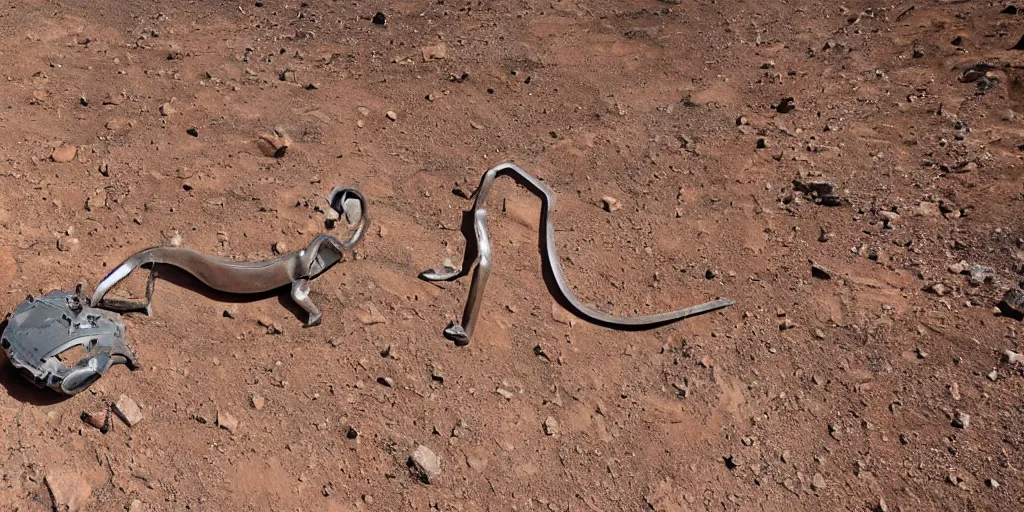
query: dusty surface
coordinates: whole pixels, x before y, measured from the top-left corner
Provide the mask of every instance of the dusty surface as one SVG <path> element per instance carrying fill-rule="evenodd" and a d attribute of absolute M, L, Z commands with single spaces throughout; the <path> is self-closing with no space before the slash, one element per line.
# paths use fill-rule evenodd
<path fill-rule="evenodd" d="M 425 1 L 400 4 L 265 0 L 261 3 L 5 2 L 0 7 L 0 149 L 0 311 L 9 311 L 28 294 L 95 282 L 130 253 L 180 236 L 185 247 L 252 260 L 272 257 L 274 244 L 298 249 L 324 228 L 323 198 L 334 185 L 357 185 L 369 198 L 374 227 L 355 253 L 312 284 L 324 325 L 304 330 L 285 297 L 226 304 L 167 282 L 158 282 L 153 317 L 128 315 L 130 342 L 145 366 L 136 373 L 118 366 L 87 392 L 63 402 L 35 390 L 5 365 L 0 384 L 0 509 L 112 510 L 1010 510 L 1024 506 L 1022 368 L 1002 361 L 1004 349 L 1021 350 L 1021 323 L 992 310 L 1024 270 L 1021 163 L 1024 51 L 1010 50 L 1024 32 L 1024 15 L 1003 13 L 1001 2 L 846 2 L 529 2 Z M 417 280 L 416 273 L 461 255 L 460 212 L 471 204 L 452 190 L 472 191 L 483 170 L 509 159 L 544 180 L 559 194 L 557 243 L 568 278 L 585 302 L 622 314 L 654 313 L 724 296 L 738 301 L 732 308 L 651 331 L 619 332 L 572 320 L 556 309 L 541 276 L 536 231 L 538 201 L 507 179 L 498 183 L 490 207 L 495 266 L 475 341 L 458 348 L 440 336 L 447 321 L 461 312 L 469 280 L 437 286 Z M 131 429 L 118 419 L 106 435 L 79 419 L 124 395 L 139 403 L 144 418 Z M 794 181 L 832 180 L 841 204 L 827 207 L 794 190 Z M 947 268 L 961 261 L 993 268 L 994 278 L 977 286 Z M 260 136 L 277 127 L 294 141 L 280 159 Z M 979 61 L 995 66 L 988 77 L 960 75 Z M 139 297 L 145 271 L 118 291 Z M 831 280 L 812 277 L 811 260 L 831 272 Z M 622 209 L 605 212 L 604 196 L 616 198 Z M 382 9 L 386 25 L 370 21 Z"/>

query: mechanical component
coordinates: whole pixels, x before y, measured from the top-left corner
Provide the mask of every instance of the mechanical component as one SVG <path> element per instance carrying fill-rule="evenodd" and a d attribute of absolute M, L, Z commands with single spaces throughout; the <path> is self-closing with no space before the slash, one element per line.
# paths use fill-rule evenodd
<path fill-rule="evenodd" d="M 348 241 L 343 242 L 328 234 L 319 235 L 303 249 L 271 260 L 259 262 L 240 262 L 203 254 L 189 249 L 177 247 L 154 247 L 138 252 L 113 269 L 98 285 L 89 303 L 94 307 L 101 307 L 115 311 L 143 311 L 151 315 L 151 302 L 157 274 L 155 265 L 169 265 L 187 272 L 212 289 L 233 294 L 245 294 L 264 293 L 290 285 L 292 299 L 308 313 L 306 327 L 320 325 L 322 314 L 309 296 L 309 282 L 340 261 L 343 251 L 355 246 L 369 227 L 366 199 L 356 189 L 337 187 L 327 197 L 331 207 L 352 226 L 358 226 Z M 137 268 L 150 265 L 151 271 L 147 285 L 145 302 L 135 302 L 103 299 L 106 293 Z"/>
<path fill-rule="evenodd" d="M 0 343 L 14 367 L 37 386 L 46 387 L 66 395 L 74 395 L 86 389 L 114 364 L 124 364 L 134 371 L 139 365 L 132 351 L 125 345 L 125 327 L 118 315 L 85 305 L 80 286 L 75 292 L 55 291 L 37 299 L 30 295 L 14 311 L 0 338 Z M 79 347 L 85 354 L 71 367 L 60 358 L 62 354 Z"/>
<path fill-rule="evenodd" d="M 465 276 L 476 266 L 461 323 L 452 322 L 444 331 L 444 335 L 458 345 L 467 345 L 472 336 L 482 304 L 483 293 L 492 265 L 492 252 L 487 233 L 485 199 L 495 179 L 500 176 L 510 176 L 519 184 L 542 198 L 541 213 L 542 255 L 543 263 L 550 272 L 567 309 L 584 319 L 600 325 L 621 328 L 650 328 L 719 309 L 735 304 L 731 299 L 720 299 L 677 311 L 638 317 L 624 317 L 607 314 L 585 305 L 573 294 L 566 282 L 555 247 L 553 224 L 549 216 L 555 205 L 555 194 L 536 178 L 511 163 L 504 163 L 489 170 L 484 174 L 476 192 L 473 206 L 466 214 L 465 220 L 472 222 L 474 237 L 466 240 L 466 249 L 462 268 L 445 267 L 441 269 L 423 271 L 419 277 L 427 281 L 450 281 Z"/>

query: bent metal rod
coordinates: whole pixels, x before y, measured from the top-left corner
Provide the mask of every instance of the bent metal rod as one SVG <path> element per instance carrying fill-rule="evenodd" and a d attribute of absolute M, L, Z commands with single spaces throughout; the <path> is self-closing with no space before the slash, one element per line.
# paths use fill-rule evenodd
<path fill-rule="evenodd" d="M 467 239 L 463 268 L 453 268 L 449 267 L 424 271 L 418 276 L 425 281 L 451 281 L 467 275 L 475 267 L 467 301 L 461 323 L 453 322 L 444 330 L 444 335 L 458 345 L 467 345 L 470 341 L 481 309 L 484 290 L 492 267 L 492 251 L 487 232 L 487 217 L 484 203 L 495 179 L 500 176 L 510 176 L 519 184 L 541 197 L 541 207 L 542 261 L 553 277 L 559 292 L 571 311 L 580 317 L 599 325 L 622 328 L 637 328 L 654 327 L 731 306 L 736 303 L 729 299 L 719 299 L 684 309 L 657 314 L 633 317 L 616 316 L 599 311 L 582 303 L 573 293 L 568 286 L 555 249 L 554 230 L 550 215 L 555 206 L 556 196 L 546 185 L 514 164 L 504 163 L 490 169 L 483 175 L 472 207 L 467 213 L 471 215 L 473 226 L 473 239 Z"/>

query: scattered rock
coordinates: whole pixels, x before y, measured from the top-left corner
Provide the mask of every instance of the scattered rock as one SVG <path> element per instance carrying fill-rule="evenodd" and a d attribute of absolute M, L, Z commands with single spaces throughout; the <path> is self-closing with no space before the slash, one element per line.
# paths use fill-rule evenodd
<path fill-rule="evenodd" d="M 366 311 L 358 313 L 358 318 L 363 325 L 385 324 L 387 320 L 373 303 L 368 303 L 366 306 Z"/>
<path fill-rule="evenodd" d="M 608 212 L 613 212 L 623 209 L 620 201 L 613 197 L 609 196 L 602 196 L 601 199 L 603 209 Z"/>
<path fill-rule="evenodd" d="M 378 383 L 384 386 L 389 388 L 394 387 L 394 381 L 392 378 L 388 377 L 379 377 L 377 380 Z"/>
<path fill-rule="evenodd" d="M 122 131 L 132 126 L 133 122 L 126 118 L 122 117 L 116 117 L 111 119 L 105 124 L 105 128 L 111 131 Z"/>
<path fill-rule="evenodd" d="M 1020 320 L 1024 319 L 1024 292 L 1019 288 L 1013 288 L 1006 291 L 998 306 L 1003 314 Z"/>
<path fill-rule="evenodd" d="M 226 411 L 218 410 L 217 415 L 217 425 L 222 428 L 233 434 L 237 429 L 239 425 L 239 421 Z"/>
<path fill-rule="evenodd" d="M 57 248 L 59 251 L 66 252 L 74 251 L 79 247 L 80 243 L 78 239 L 74 237 L 68 236 L 63 236 L 58 238 L 57 243 Z"/>
<path fill-rule="evenodd" d="M 258 411 L 263 409 L 265 405 L 265 398 L 258 394 L 254 394 L 251 398 L 251 403 L 252 407 Z"/>
<path fill-rule="evenodd" d="M 113 405 L 113 409 L 120 419 L 126 423 L 129 427 L 133 427 L 143 419 L 143 414 L 138 404 L 128 396 L 124 395 L 120 395 L 116 402 Z"/>
<path fill-rule="evenodd" d="M 75 512 L 82 509 L 91 496 L 92 488 L 82 475 L 68 469 L 59 469 L 45 475 L 44 481 L 53 502 L 52 510 L 57 511 Z"/>
<path fill-rule="evenodd" d="M 992 371 L 987 374 L 987 377 L 990 381 L 994 382 L 998 380 L 999 376 L 999 375 L 997 370 L 993 369 Z"/>
<path fill-rule="evenodd" d="M 955 427 L 960 429 L 964 429 L 968 428 L 970 420 L 970 415 L 962 412 L 958 412 L 950 424 Z"/>
<path fill-rule="evenodd" d="M 979 286 L 987 282 L 991 282 L 995 276 L 995 272 L 992 268 L 975 264 L 977 265 L 971 265 L 966 271 L 969 277 L 968 280 L 969 284 L 973 286 Z"/>
<path fill-rule="evenodd" d="M 121 105 L 125 98 L 123 94 L 117 93 L 108 93 L 104 98 L 102 102 L 103 105 Z"/>
<path fill-rule="evenodd" d="M 352 426 L 349 426 L 346 432 L 346 438 L 350 440 L 354 440 L 358 438 L 359 434 L 357 430 Z"/>
<path fill-rule="evenodd" d="M 731 470 L 735 469 L 743 465 L 743 460 L 737 455 L 733 454 L 725 458 L 724 460 L 727 468 Z"/>
<path fill-rule="evenodd" d="M 187 134 L 194 137 L 198 137 L 199 136 L 199 132 L 197 128 L 195 127 L 191 127 L 186 130 Z"/>
<path fill-rule="evenodd" d="M 954 382 L 950 384 L 949 389 L 951 397 L 954 401 L 959 401 L 961 398 L 961 396 L 958 383 Z"/>
<path fill-rule="evenodd" d="M 418 445 L 409 458 L 408 465 L 417 473 L 419 478 L 425 483 L 429 484 L 437 481 L 441 474 L 441 460 L 439 456 L 427 447 L 422 445 Z"/>
<path fill-rule="evenodd" d="M 111 424 L 110 415 L 110 406 L 105 406 L 100 410 L 92 412 L 87 412 L 83 411 L 80 416 L 82 421 L 91 426 L 97 429 L 102 433 L 105 434 L 109 432 Z"/>
<path fill-rule="evenodd" d="M 551 310 L 552 318 L 557 322 L 567 325 L 571 327 L 575 326 L 577 319 L 575 316 L 556 302 L 552 302 Z"/>
<path fill-rule="evenodd" d="M 1024 36 L 1021 36 L 1021 37 L 1018 41 L 1011 49 L 1012 50 L 1024 51 Z"/>
<path fill-rule="evenodd" d="M 819 473 L 815 473 L 812 477 L 811 482 L 811 489 L 815 491 L 819 491 L 824 489 L 826 485 L 826 482 L 823 476 Z"/>
<path fill-rule="evenodd" d="M 964 260 L 959 261 L 959 262 L 949 265 L 948 270 L 950 273 L 957 274 L 962 274 L 967 272 L 970 267 L 970 265 Z"/>
<path fill-rule="evenodd" d="M 42 103 L 48 100 L 48 94 L 44 91 L 40 90 L 36 90 L 32 92 L 33 98 L 32 104 Z"/>
<path fill-rule="evenodd" d="M 258 135 L 256 143 L 262 154 L 268 157 L 281 158 L 285 155 L 292 142 L 291 138 L 282 130 L 276 129 L 271 133 L 262 133 Z"/>
<path fill-rule="evenodd" d="M 815 329 L 814 332 L 814 337 L 820 340 L 824 340 L 826 336 L 824 332 L 820 329 Z"/>
<path fill-rule="evenodd" d="M 794 97 L 785 97 L 775 106 L 775 110 L 780 113 L 785 114 L 790 112 L 795 109 Z"/>
<path fill-rule="evenodd" d="M 442 43 L 436 45 L 421 47 L 421 52 L 424 63 L 433 60 L 441 60 L 446 58 L 447 54 L 446 45 Z"/>
<path fill-rule="evenodd" d="M 159 111 L 162 116 L 170 116 L 178 112 L 172 107 L 170 103 L 164 103 L 159 107 Z"/>
<path fill-rule="evenodd" d="M 262 317 L 256 321 L 260 326 L 265 327 L 267 334 L 278 335 L 283 333 L 283 329 L 279 324 L 268 317 Z"/>
<path fill-rule="evenodd" d="M 386 18 L 385 14 L 381 12 L 377 12 L 372 18 L 371 20 L 373 24 L 378 25 L 384 26 L 386 23 Z"/>
<path fill-rule="evenodd" d="M 811 275 L 819 279 L 828 280 L 832 278 L 832 273 L 825 268 L 819 265 L 812 263 L 811 268 Z"/>
<path fill-rule="evenodd" d="M 991 478 L 986 480 L 986 485 L 993 489 L 999 488 L 1001 484 L 997 481 Z"/>
<path fill-rule="evenodd" d="M 228 307 L 230 308 L 225 308 L 222 313 L 223 317 L 231 319 L 235 319 L 237 315 L 237 310 L 233 307 Z"/>
<path fill-rule="evenodd" d="M 511 400 L 514 398 L 515 394 L 512 392 L 500 387 L 499 387 L 494 391 L 498 394 L 503 397 L 507 400 Z"/>
<path fill-rule="evenodd" d="M 386 118 L 392 121 L 396 121 L 397 119 L 397 113 L 393 112 L 395 111 L 387 111 L 386 114 Z"/>
<path fill-rule="evenodd" d="M 820 180 L 804 181 L 797 179 L 793 181 L 794 189 L 804 194 L 813 199 L 816 204 L 827 206 L 841 206 L 844 202 L 838 195 L 836 191 L 836 185 L 829 181 Z"/>
<path fill-rule="evenodd" d="M 1024 355 L 1008 349 L 1004 351 L 1004 362 L 1011 364 L 1024 363 Z"/>
<path fill-rule="evenodd" d="M 895 225 L 900 218 L 900 216 L 898 213 L 890 211 L 883 211 L 885 210 L 877 212 L 878 216 L 882 219 L 884 227 L 888 229 L 893 229 L 894 223 Z"/>
<path fill-rule="evenodd" d="M 277 241 L 272 246 L 272 252 L 277 255 L 285 254 L 289 251 L 285 243 L 281 241 Z"/>
<path fill-rule="evenodd" d="M 546 435 L 551 436 L 557 435 L 560 431 L 559 425 L 553 416 L 548 416 L 544 421 L 543 426 L 543 430 Z"/>
<path fill-rule="evenodd" d="M 50 157 L 53 162 L 60 163 L 64 163 L 71 162 L 75 157 L 77 153 L 77 147 L 72 145 L 63 145 L 53 150 Z"/>
<path fill-rule="evenodd" d="M 134 499 L 130 504 L 127 512 L 143 512 L 143 508 L 144 504 L 140 499 Z"/>
<path fill-rule="evenodd" d="M 934 294 L 938 296 L 944 296 L 948 290 L 946 286 L 942 283 L 934 283 L 926 288 L 926 291 Z"/>

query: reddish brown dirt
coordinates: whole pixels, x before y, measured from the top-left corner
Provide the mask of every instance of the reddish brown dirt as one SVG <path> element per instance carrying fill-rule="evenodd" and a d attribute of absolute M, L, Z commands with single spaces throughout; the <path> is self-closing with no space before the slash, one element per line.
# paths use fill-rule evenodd
<path fill-rule="evenodd" d="M 1024 507 L 1022 369 L 1000 361 L 1004 349 L 1022 351 L 1020 323 L 991 310 L 1022 270 L 1024 52 L 1009 50 L 1024 33 L 1024 14 L 1002 14 L 1000 2 L 847 2 L 547 2 L 422 1 L 397 3 L 264 2 L 1 2 L 0 150 L 0 310 L 10 311 L 28 294 L 94 284 L 130 253 L 180 235 L 187 248 L 253 260 L 271 257 L 273 243 L 300 248 L 323 228 L 323 198 L 334 185 L 356 185 L 368 196 L 374 225 L 356 252 L 312 285 L 324 325 L 305 330 L 284 297 L 228 305 L 167 282 L 158 282 L 153 316 L 127 315 L 129 340 L 145 367 L 134 373 L 117 366 L 87 392 L 62 402 L 34 388 L 5 365 L 0 382 L 0 509 L 44 512 L 57 504 L 83 510 L 1011 510 Z M 437 286 L 417 280 L 416 273 L 461 255 L 460 217 L 471 202 L 452 193 L 458 183 L 471 192 L 483 170 L 511 160 L 547 182 L 560 198 L 554 221 L 566 276 L 584 301 L 623 314 L 655 313 L 723 296 L 737 300 L 732 308 L 653 330 L 628 333 L 562 319 L 541 276 L 536 230 L 539 201 L 509 180 L 499 181 L 490 204 L 495 265 L 475 341 L 458 348 L 440 336 L 445 324 L 461 312 L 469 279 Z M 79 419 L 124 394 L 143 406 L 143 422 L 102 434 Z M 834 181 L 844 204 L 830 208 L 794 193 L 793 179 Z M 420 443 L 441 456 L 442 474 L 428 485 L 412 476 L 406 461 Z M 282 159 L 263 155 L 256 139 L 278 126 L 295 140 Z M 946 267 L 961 260 L 994 268 L 995 280 L 975 287 Z M 960 73 L 980 61 L 996 66 L 984 95 Z M 63 144 L 78 147 L 72 162 L 53 162 L 50 154 Z M 219 411 L 239 420 L 233 433 L 216 425 Z M 442 44 L 446 55 L 424 62 L 422 48 Z M 832 271 L 830 281 L 811 277 L 811 260 Z M 119 293 L 141 295 L 144 271 Z M 606 213 L 601 197 L 617 197 L 623 209 Z M 773 107 L 793 96 L 795 109 L 783 114 Z M 277 323 L 284 333 L 267 334 L 259 319 Z M 966 429 L 951 424 L 959 412 L 971 415 Z M 372 306 L 387 322 L 365 325 Z M 388 16 L 384 27 L 369 20 L 380 9 Z M 924 290 L 937 282 L 947 288 L 942 297 Z"/>

